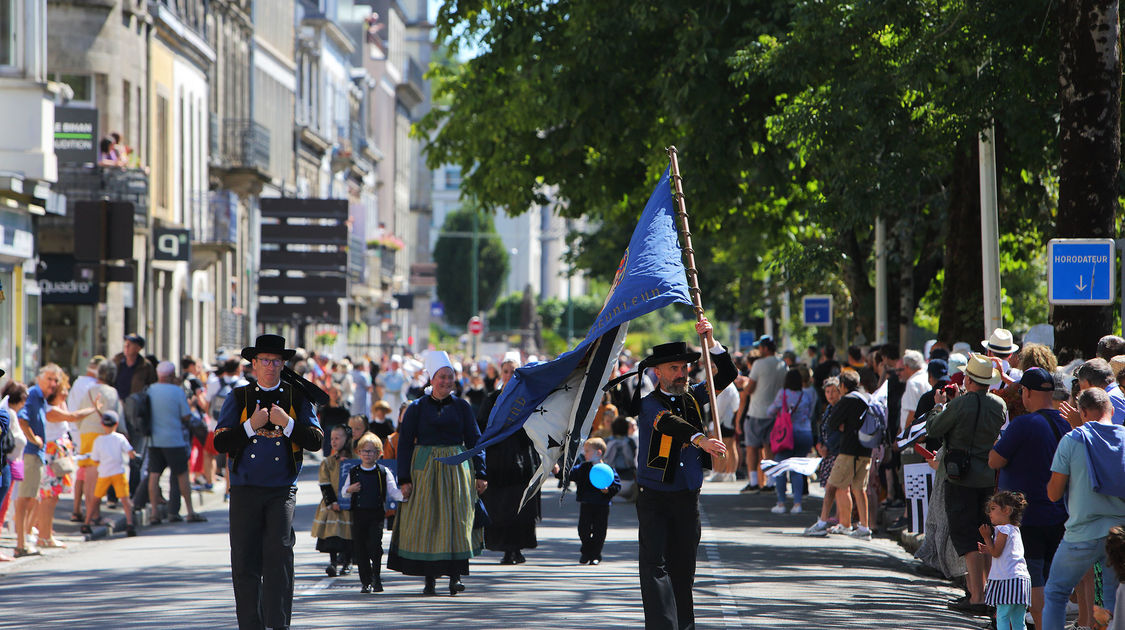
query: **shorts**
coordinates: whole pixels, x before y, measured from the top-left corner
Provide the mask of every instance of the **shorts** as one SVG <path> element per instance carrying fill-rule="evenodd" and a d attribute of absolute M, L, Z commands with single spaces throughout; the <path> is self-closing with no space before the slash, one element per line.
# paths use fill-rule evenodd
<path fill-rule="evenodd" d="M 945 480 L 946 495 L 945 508 L 948 522 L 951 544 L 959 557 L 977 551 L 977 544 L 984 541 L 980 536 L 979 527 L 989 521 L 984 508 L 993 492 L 993 487 L 976 488 L 957 485 Z"/>
<path fill-rule="evenodd" d="M 152 447 L 149 451 L 149 464 L 148 473 L 161 474 L 165 468 L 169 468 L 175 477 L 188 471 L 188 455 L 187 448 L 182 446 L 175 447 Z"/>
<path fill-rule="evenodd" d="M 112 486 L 117 496 L 125 498 L 129 497 L 128 482 L 123 472 L 115 475 L 111 475 L 107 477 L 98 477 L 94 491 L 95 497 L 99 499 L 107 495 L 108 489 Z"/>
<path fill-rule="evenodd" d="M 743 445 L 749 447 L 761 447 L 769 445 L 769 435 L 772 429 L 774 422 L 774 418 L 760 418 L 747 416 L 743 423 Z"/>
<path fill-rule="evenodd" d="M 839 454 L 836 458 L 831 472 L 828 479 L 828 484 L 840 489 L 852 487 L 858 494 L 866 491 L 871 458 L 844 454 Z"/>
<path fill-rule="evenodd" d="M 97 437 L 104 433 L 81 433 L 79 437 L 79 448 L 78 453 L 81 455 L 88 455 L 92 452 L 93 444 Z M 83 468 L 95 466 L 98 464 L 95 461 L 89 458 L 78 459 L 79 471 Z M 78 478 L 83 479 L 84 477 L 80 475 Z"/>
<path fill-rule="evenodd" d="M 24 478 L 19 487 L 18 498 L 36 498 L 38 495 L 39 487 L 42 481 L 43 463 L 39 456 L 25 453 L 23 456 Z"/>
<path fill-rule="evenodd" d="M 1026 563 L 1031 577 L 1031 584 L 1032 588 L 1044 587 L 1050 570 L 1052 560 L 1065 532 L 1064 522 L 1053 525 L 1023 525 L 1019 527 L 1024 546 Z"/>
<path fill-rule="evenodd" d="M 736 436 L 736 432 L 734 428 L 721 425 L 720 427 L 721 431 L 721 437 L 725 439 L 726 438 L 733 438 Z"/>

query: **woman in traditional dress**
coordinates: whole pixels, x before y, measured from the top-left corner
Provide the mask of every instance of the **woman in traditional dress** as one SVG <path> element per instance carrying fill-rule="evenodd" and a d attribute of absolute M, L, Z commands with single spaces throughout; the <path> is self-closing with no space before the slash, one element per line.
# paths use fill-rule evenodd
<path fill-rule="evenodd" d="M 519 429 L 509 437 L 487 449 L 486 458 L 490 480 L 489 489 L 481 496 L 491 523 L 484 528 L 485 547 L 489 550 L 504 552 L 500 564 L 517 564 L 526 562 L 521 550 L 537 547 L 536 524 L 541 514 L 539 493 L 521 509 L 521 501 L 526 488 L 540 464 L 539 455 L 524 431 Z M 507 354 L 501 364 L 499 387 L 486 398 L 478 416 L 478 425 L 483 431 L 497 399 L 520 364 L 519 353 Z"/>
<path fill-rule="evenodd" d="M 465 589 L 460 576 L 469 574 L 468 559 L 479 554 L 483 546 L 482 536 L 474 533 L 474 517 L 478 494 L 486 488 L 484 459 L 480 454 L 458 465 L 446 465 L 436 459 L 456 455 L 476 445 L 480 432 L 468 403 L 452 395 L 455 376 L 451 361 L 444 351 L 430 351 L 426 361 L 426 371 L 430 378 L 429 392 L 409 405 L 400 423 L 397 453 L 398 483 L 405 499 L 399 506 L 388 554 L 388 568 L 405 574 L 425 577 L 424 595 L 434 595 L 437 576 L 449 576 L 449 594 L 455 595 Z"/>

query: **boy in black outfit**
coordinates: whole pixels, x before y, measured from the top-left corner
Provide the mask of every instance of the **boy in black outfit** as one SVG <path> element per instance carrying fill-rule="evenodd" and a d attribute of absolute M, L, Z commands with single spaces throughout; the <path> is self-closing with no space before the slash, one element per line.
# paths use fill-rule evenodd
<path fill-rule="evenodd" d="M 382 444 L 378 437 L 371 433 L 366 433 L 358 441 L 356 449 L 362 463 L 350 469 L 348 477 L 349 484 L 342 493 L 351 500 L 353 554 L 362 584 L 361 593 L 383 592 L 380 575 L 382 556 L 382 537 L 385 515 L 385 503 L 387 496 L 401 502 L 402 496 L 394 477 L 386 467 L 376 464 L 382 453 Z"/>
<path fill-rule="evenodd" d="M 622 488 L 618 474 L 614 470 L 612 483 L 605 489 L 596 488 L 590 481 L 590 470 L 600 462 L 606 448 L 605 442 L 599 438 L 591 438 L 584 443 L 584 453 L 585 461 L 574 468 L 570 477 L 576 484 L 576 499 L 580 504 L 580 511 L 578 529 L 581 545 L 580 564 L 598 565 L 601 561 L 601 555 L 606 536 L 611 498 Z"/>

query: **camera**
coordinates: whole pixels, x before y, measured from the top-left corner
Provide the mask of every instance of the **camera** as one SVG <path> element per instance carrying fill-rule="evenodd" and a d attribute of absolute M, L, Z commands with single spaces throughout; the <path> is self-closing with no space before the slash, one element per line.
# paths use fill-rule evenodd
<path fill-rule="evenodd" d="M 943 387 L 943 392 L 948 400 L 950 400 L 957 396 L 959 392 L 958 385 L 950 383 Z"/>

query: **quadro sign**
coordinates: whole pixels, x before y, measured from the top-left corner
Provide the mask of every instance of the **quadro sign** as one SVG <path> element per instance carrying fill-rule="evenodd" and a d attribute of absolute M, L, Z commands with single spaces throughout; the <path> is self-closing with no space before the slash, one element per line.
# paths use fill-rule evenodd
<path fill-rule="evenodd" d="M 803 319 L 806 326 L 831 326 L 833 322 L 832 295 L 811 295 L 803 297 Z"/>
<path fill-rule="evenodd" d="M 1051 239 L 1048 244 L 1048 298 L 1050 303 L 1066 305 L 1105 305 L 1114 303 L 1115 287 L 1115 244 L 1113 239 Z"/>

